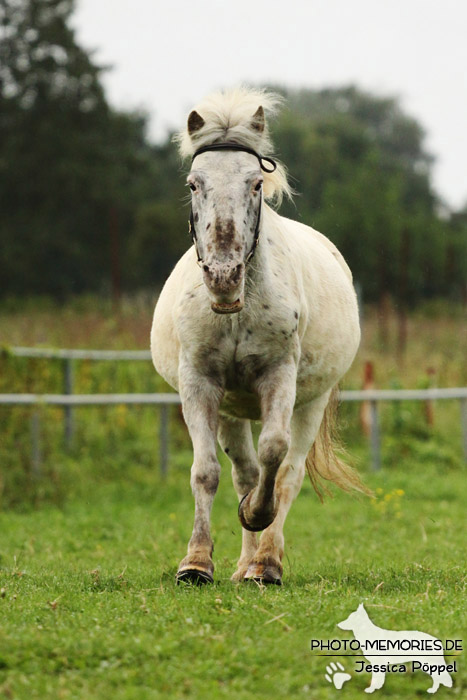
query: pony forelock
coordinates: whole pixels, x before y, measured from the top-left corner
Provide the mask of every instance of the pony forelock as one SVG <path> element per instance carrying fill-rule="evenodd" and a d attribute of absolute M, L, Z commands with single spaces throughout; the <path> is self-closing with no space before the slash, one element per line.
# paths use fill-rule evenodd
<path fill-rule="evenodd" d="M 271 155 L 273 148 L 266 119 L 263 132 L 253 127 L 253 116 L 261 105 L 267 116 L 274 116 L 282 102 L 282 97 L 275 93 L 260 89 L 241 87 L 213 93 L 197 104 L 194 108 L 204 121 L 203 126 L 193 133 L 189 134 L 187 126 L 173 138 L 178 143 L 180 155 L 184 158 L 192 156 L 198 148 L 220 142 L 232 142 L 252 148 L 261 155 Z M 279 204 L 285 194 L 290 199 L 293 193 L 287 180 L 286 167 L 275 159 L 277 164 L 276 170 L 271 173 L 263 172 L 264 179 L 263 188 L 265 199 Z"/>

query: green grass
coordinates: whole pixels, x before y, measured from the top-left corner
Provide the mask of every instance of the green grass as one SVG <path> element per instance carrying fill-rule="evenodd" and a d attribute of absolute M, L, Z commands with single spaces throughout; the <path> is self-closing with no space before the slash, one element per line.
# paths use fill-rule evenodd
<path fill-rule="evenodd" d="M 324 680 L 326 659 L 309 652 L 310 638 L 352 638 L 335 626 L 363 601 L 376 625 L 396 629 L 420 629 L 443 638 L 466 638 L 465 567 L 465 472 L 442 469 L 431 463 L 370 475 L 367 479 L 378 491 L 376 500 L 355 500 L 340 492 L 322 507 L 306 483 L 286 524 L 286 549 L 283 588 L 260 588 L 253 584 L 233 584 L 229 581 L 239 552 L 240 530 L 228 467 L 224 469 L 213 512 L 216 569 L 214 586 L 201 588 L 178 587 L 173 583 L 178 561 L 183 557 L 191 529 L 193 507 L 189 489 L 189 453 L 180 453 L 165 484 L 152 473 L 145 479 L 96 484 L 85 498 L 73 498 L 60 508 L 50 504 L 27 512 L 10 511 L 0 514 L 0 588 L 0 693 L 9 699 L 82 698 L 86 700 L 172 698 L 333 698 L 337 691 Z M 381 697 L 404 698 L 423 697 L 431 682 L 426 673 L 388 675 Z M 339 658 L 353 677 L 341 692 L 343 698 L 358 698 L 369 681 L 369 673 L 354 674 L 354 659 Z M 463 697 L 467 682 L 463 655 L 459 657 L 453 690 L 440 689 L 440 695 Z"/>
<path fill-rule="evenodd" d="M 230 583 L 240 548 L 240 526 L 236 515 L 237 505 L 226 461 L 213 512 L 215 585 L 200 589 L 175 586 L 174 577 L 191 533 L 193 505 L 189 484 L 191 453 L 184 425 L 171 408 L 170 473 L 165 483 L 158 476 L 158 409 L 145 407 L 82 408 L 74 410 L 75 432 L 72 449 L 63 449 L 63 414 L 60 408 L 41 408 L 41 473 L 31 468 L 30 408 L 0 407 L 0 584 L 0 698 L 22 700 L 63 698 L 67 700 L 150 700 L 154 698 L 333 699 L 338 691 L 324 679 L 327 658 L 309 652 L 310 638 L 353 638 L 335 626 L 363 601 L 376 625 L 392 629 L 419 629 L 444 639 L 467 638 L 465 583 L 465 484 L 458 402 L 437 402 L 432 426 L 427 425 L 423 403 L 387 404 L 381 411 L 383 471 L 370 475 L 368 444 L 359 427 L 358 405 L 343 404 L 340 420 L 344 441 L 378 497 L 374 500 L 355 500 L 340 492 L 322 507 L 307 482 L 287 519 L 283 588 Z M 364 361 L 373 360 L 378 388 L 414 388 L 432 381 L 439 386 L 464 386 L 467 378 L 461 338 L 466 326 L 459 312 L 451 316 L 443 306 L 441 317 L 417 313 L 409 319 L 409 346 L 403 359 L 396 355 L 395 320 L 391 319 L 389 345 L 380 345 L 376 314 L 368 309 L 360 353 L 345 380 L 345 388 L 360 388 Z M 119 312 L 94 299 L 77 301 L 60 308 L 36 302 L 0 309 L 1 344 L 96 348 L 147 348 L 152 308 L 144 299 L 124 303 Z M 76 393 L 162 391 L 167 388 L 148 363 L 74 363 Z M 0 392 L 62 392 L 62 363 L 0 356 Z M 389 674 L 379 697 L 400 698 L 425 697 L 431 679 L 421 672 L 405 675 Z M 340 658 L 352 677 L 336 697 L 361 699 L 370 674 L 355 674 L 353 658 Z M 467 697 L 464 655 L 460 655 L 453 689 L 440 688 L 438 697 Z"/>

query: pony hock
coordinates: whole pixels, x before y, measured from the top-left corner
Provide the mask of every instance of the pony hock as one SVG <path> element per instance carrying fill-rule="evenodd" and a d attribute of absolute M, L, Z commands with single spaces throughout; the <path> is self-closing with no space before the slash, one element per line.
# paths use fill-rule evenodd
<path fill-rule="evenodd" d="M 267 583 L 282 583 L 283 527 L 288 511 L 301 486 L 306 468 L 319 495 L 321 479 L 331 480 L 343 489 L 368 492 L 356 473 L 334 456 L 331 440 L 331 422 L 336 385 L 353 361 L 360 339 L 357 304 L 350 271 L 338 250 L 326 237 L 311 228 L 278 215 L 270 205 L 291 194 L 283 165 L 266 155 L 272 151 L 265 114 L 275 110 L 279 99 L 270 93 L 242 88 L 209 96 L 189 115 L 186 129 L 177 136 L 182 155 L 193 159 L 187 181 L 191 191 L 190 228 L 194 245 L 182 256 L 163 288 L 155 309 L 151 338 L 152 357 L 157 370 L 181 395 L 184 415 L 194 448 L 191 485 L 195 501 L 194 525 L 186 557 L 180 562 L 177 579 L 205 583 L 213 581 L 213 544 L 210 532 L 210 512 L 219 481 L 220 468 L 216 453 L 217 440 L 232 463 L 232 478 L 239 500 L 239 516 L 242 527 L 242 547 L 233 581 L 258 580 Z M 250 420 L 263 422 L 257 451 L 253 443 Z"/>

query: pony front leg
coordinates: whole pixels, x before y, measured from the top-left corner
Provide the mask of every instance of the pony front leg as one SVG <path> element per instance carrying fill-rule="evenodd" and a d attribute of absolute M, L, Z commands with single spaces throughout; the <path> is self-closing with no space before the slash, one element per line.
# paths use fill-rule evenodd
<path fill-rule="evenodd" d="M 245 529 L 253 531 L 263 530 L 272 523 L 277 512 L 277 505 L 274 493 L 276 475 L 290 445 L 290 424 L 295 400 L 296 374 L 295 363 L 292 358 L 288 362 L 271 369 L 258 380 L 256 388 L 261 404 L 261 411 L 263 427 L 258 442 L 258 456 L 261 468 L 257 486 L 242 499 L 239 506 L 239 519 Z"/>
<path fill-rule="evenodd" d="M 216 442 L 218 422 L 218 408 L 223 393 L 218 384 L 205 377 L 198 377 L 192 370 L 185 373 L 185 381 L 183 381 L 183 372 L 180 373 L 180 393 L 182 400 L 183 412 L 193 445 L 194 457 L 191 473 L 191 486 L 195 501 L 195 513 L 193 529 L 186 556 L 180 563 L 176 578 L 177 582 L 184 581 L 200 584 L 213 582 L 214 565 L 212 560 L 213 544 L 210 531 L 210 519 L 212 504 L 219 484 L 220 467 L 216 453 Z"/>

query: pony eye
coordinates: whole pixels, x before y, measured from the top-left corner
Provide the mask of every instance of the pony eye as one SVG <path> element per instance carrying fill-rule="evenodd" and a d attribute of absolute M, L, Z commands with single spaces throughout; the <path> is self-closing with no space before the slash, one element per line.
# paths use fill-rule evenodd
<path fill-rule="evenodd" d="M 188 183 L 189 186 L 192 192 L 196 191 L 196 185 L 195 187 L 194 183 L 190 182 L 191 183 Z"/>
<path fill-rule="evenodd" d="M 254 190 L 255 192 L 259 192 L 261 189 L 262 185 L 262 181 L 260 181 L 255 185 Z"/>

